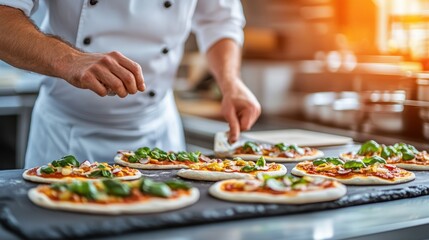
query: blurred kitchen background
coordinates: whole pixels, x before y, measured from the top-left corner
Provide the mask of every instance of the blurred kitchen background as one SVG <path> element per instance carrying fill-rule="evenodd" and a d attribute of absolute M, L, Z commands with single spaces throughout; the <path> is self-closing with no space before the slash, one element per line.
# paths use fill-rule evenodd
<path fill-rule="evenodd" d="M 263 108 L 262 119 L 274 119 L 309 124 L 314 127 L 353 136 L 353 133 L 365 133 L 382 136 L 396 137 L 414 142 L 426 143 L 429 138 L 429 0 L 242 0 L 247 21 L 243 53 L 242 78 L 258 98 Z M 0 63 L 0 147 L 3 157 L 0 168 L 18 168 L 24 157 L 32 106 L 37 95 L 39 83 L 31 79 L 31 74 Z M 204 56 L 199 54 L 194 38 L 192 35 L 187 42 L 186 51 L 176 82 L 176 97 L 179 108 L 184 118 L 185 128 L 190 125 L 185 122 L 190 116 L 210 120 L 223 120 L 220 110 L 220 92 L 205 65 Z M 39 23 L 43 14 L 43 7 L 32 17 Z"/>

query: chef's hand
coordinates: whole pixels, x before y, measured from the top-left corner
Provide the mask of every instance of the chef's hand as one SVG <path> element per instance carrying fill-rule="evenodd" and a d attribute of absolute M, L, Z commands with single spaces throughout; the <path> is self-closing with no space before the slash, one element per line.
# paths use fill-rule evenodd
<path fill-rule="evenodd" d="M 222 113 L 225 118 L 229 124 L 230 129 L 228 139 L 231 144 L 237 141 L 240 133 L 240 131 L 245 131 L 250 129 L 259 117 L 261 113 L 261 107 L 255 96 L 251 92 L 244 84 L 241 80 L 231 81 L 235 84 L 224 89 L 222 103 Z"/>
<path fill-rule="evenodd" d="M 141 66 L 120 53 L 115 51 L 106 54 L 96 53 L 80 53 L 76 56 L 73 56 L 73 64 L 70 64 L 69 69 L 65 70 L 67 73 L 65 80 L 74 86 L 79 88 L 92 90 L 100 96 L 106 96 L 108 91 L 112 91 L 122 98 L 126 97 L 129 94 L 134 94 L 138 91 L 145 91 L 145 85 Z"/>

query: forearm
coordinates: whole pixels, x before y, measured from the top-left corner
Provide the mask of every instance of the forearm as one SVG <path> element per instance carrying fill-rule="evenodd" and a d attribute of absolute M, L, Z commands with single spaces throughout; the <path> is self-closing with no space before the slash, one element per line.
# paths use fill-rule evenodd
<path fill-rule="evenodd" d="M 207 52 L 207 56 L 209 67 L 217 82 L 220 88 L 223 93 L 230 90 L 237 84 L 237 80 L 241 82 L 240 78 L 241 56 L 241 48 L 234 40 L 230 39 L 222 39 L 213 45 Z"/>
<path fill-rule="evenodd" d="M 18 68 L 56 77 L 64 78 L 68 69 L 67 64 L 73 61 L 74 56 L 81 54 L 80 52 L 59 39 L 44 34 L 38 30 L 36 26 L 32 23 L 24 13 L 17 9 L 4 6 L 0 6 L 0 59 Z"/>

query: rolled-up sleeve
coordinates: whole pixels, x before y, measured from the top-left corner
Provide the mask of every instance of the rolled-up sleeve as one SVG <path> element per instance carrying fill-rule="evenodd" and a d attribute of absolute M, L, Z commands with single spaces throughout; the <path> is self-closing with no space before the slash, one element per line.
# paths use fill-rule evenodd
<path fill-rule="evenodd" d="M 38 0 L 0 0 L 0 5 L 8 6 L 22 10 L 27 16 L 30 16 L 37 8 L 38 4 Z"/>
<path fill-rule="evenodd" d="M 215 43 L 221 39 L 226 38 L 232 39 L 242 46 L 244 39 L 243 28 L 245 24 L 245 20 L 241 4 L 239 0 L 199 0 L 197 4 L 192 23 L 192 29 L 196 36 L 200 51 L 205 52 Z"/>

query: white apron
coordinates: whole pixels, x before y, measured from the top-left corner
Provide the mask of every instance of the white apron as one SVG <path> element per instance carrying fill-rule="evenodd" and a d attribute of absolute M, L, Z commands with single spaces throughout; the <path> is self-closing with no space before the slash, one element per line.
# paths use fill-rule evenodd
<path fill-rule="evenodd" d="M 42 95 L 37 100 L 33 114 L 28 146 L 26 155 L 25 168 L 39 166 L 68 154 L 75 155 L 78 160 L 103 161 L 112 162 L 117 150 L 125 149 L 134 150 L 140 147 L 145 146 L 158 147 L 162 149 L 177 151 L 185 149 L 183 133 L 179 116 L 175 106 L 172 91 L 166 93 L 166 97 L 153 108 L 147 110 L 143 116 L 138 120 L 122 121 L 115 123 L 111 123 L 99 124 L 72 117 L 61 110 L 61 107 L 57 106 Z"/>

